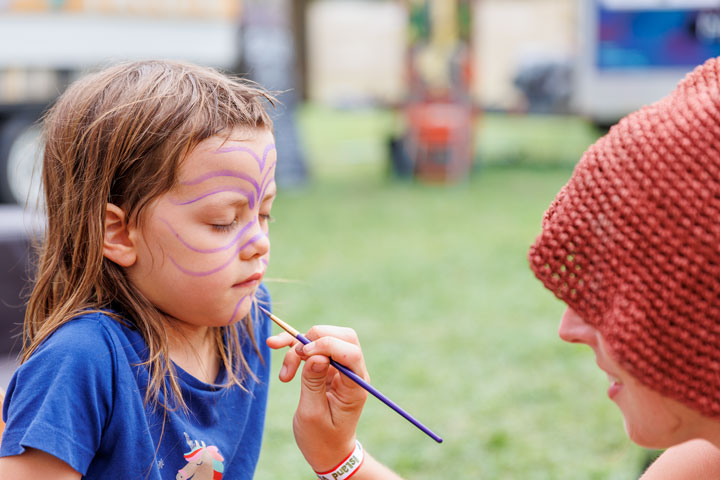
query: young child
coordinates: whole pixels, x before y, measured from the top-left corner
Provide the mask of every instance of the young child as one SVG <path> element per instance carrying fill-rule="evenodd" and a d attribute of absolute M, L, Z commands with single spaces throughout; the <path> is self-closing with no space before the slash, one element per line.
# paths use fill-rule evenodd
<path fill-rule="evenodd" d="M 258 86 L 225 77 L 214 70 L 176 62 L 148 61 L 118 65 L 88 76 L 69 87 L 46 116 L 43 175 L 47 221 L 35 286 L 27 308 L 22 363 L 11 381 L 3 407 L 6 428 L 0 446 L 0 478 L 107 479 L 252 479 L 260 449 L 266 407 L 270 355 L 269 348 L 283 348 L 297 343 L 287 335 L 270 336 L 270 321 L 256 306 L 269 307 L 269 294 L 261 282 L 269 261 L 268 221 L 276 190 L 274 179 L 276 156 L 271 122 L 262 103 L 274 99 Z M 355 430 L 367 393 L 328 367 L 328 356 L 338 357 L 361 376 L 368 377 L 357 338 L 351 329 L 316 327 L 307 334 L 313 343 L 288 352 L 280 379 L 290 381 L 303 359 L 301 400 L 294 421 L 296 442 L 310 465 L 316 472 L 332 472 L 337 467 L 359 479 L 396 477 L 358 447 Z M 341 462 L 353 451 L 355 462 Z"/>
<path fill-rule="evenodd" d="M 669 448 L 648 471 L 643 478 L 720 478 L 720 273 L 720 59 L 711 59 L 688 75 L 669 96 L 626 117 L 586 151 L 569 180 L 545 214 L 542 231 L 529 252 L 530 267 L 546 287 L 568 305 L 559 329 L 562 340 L 587 344 L 594 350 L 599 367 L 609 375 L 608 395 L 621 409 L 628 435 L 636 443 L 651 448 Z"/>

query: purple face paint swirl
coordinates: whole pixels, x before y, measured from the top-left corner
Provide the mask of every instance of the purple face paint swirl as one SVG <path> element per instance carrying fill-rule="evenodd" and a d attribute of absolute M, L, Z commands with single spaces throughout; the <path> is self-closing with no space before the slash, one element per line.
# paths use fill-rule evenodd
<path fill-rule="evenodd" d="M 209 196 L 224 192 L 233 192 L 242 194 L 247 198 L 249 207 L 252 211 L 263 201 L 265 194 L 273 179 L 271 173 L 277 162 L 266 165 L 269 153 L 276 148 L 272 143 L 265 146 L 261 157 L 253 149 L 243 146 L 230 146 L 217 149 L 214 153 L 218 154 L 234 152 L 246 152 L 257 162 L 262 179 L 259 183 L 255 178 L 241 171 L 228 169 L 218 170 L 205 173 L 185 182 L 181 182 L 181 185 L 190 186 L 198 185 L 207 180 L 220 177 L 238 178 L 250 184 L 253 188 L 249 190 L 238 187 L 224 186 L 208 190 L 189 200 L 183 201 L 172 201 L 176 205 L 188 205 L 201 200 Z M 191 251 L 205 254 L 214 253 L 227 250 L 235 246 L 231 256 L 219 266 L 208 270 L 198 271 L 189 269 L 179 264 L 173 257 L 169 255 L 169 260 L 183 273 L 196 277 L 202 277 L 214 274 L 228 267 L 244 249 L 261 239 L 268 236 L 263 232 L 255 234 L 244 243 L 240 244 L 243 235 L 258 222 L 257 218 L 242 227 L 229 243 L 219 247 L 206 249 L 197 248 L 181 237 L 168 221 L 161 219 L 180 242 Z M 241 297 L 235 305 L 231 316 L 227 323 L 229 325 L 234 321 L 243 302 L 249 297 L 255 302 L 254 294 Z M 265 257 L 259 260 L 267 267 L 268 262 Z"/>
<path fill-rule="evenodd" d="M 191 186 L 199 184 L 209 179 L 219 177 L 228 177 L 241 179 L 249 183 L 254 187 L 255 195 L 254 200 L 251 200 L 251 192 L 238 189 L 241 193 L 246 193 L 248 200 L 252 203 L 251 208 L 254 208 L 255 201 L 259 201 L 263 198 L 266 187 L 265 182 L 269 174 L 276 162 L 274 162 L 265 174 L 262 181 L 263 185 L 259 184 L 254 178 L 242 172 L 234 170 L 219 170 L 206 173 L 186 182 L 181 182 L 182 185 Z M 261 172 L 265 169 L 265 165 L 269 152 L 276 148 L 274 144 L 268 144 L 264 149 L 262 158 L 255 153 L 252 149 L 242 146 L 233 146 L 220 148 L 213 152 L 218 154 L 239 151 L 249 153 L 257 162 Z M 218 190 L 204 194 L 197 198 L 181 204 L 191 203 L 207 196 L 225 190 Z"/>
<path fill-rule="evenodd" d="M 276 166 L 276 162 L 274 162 L 271 166 L 271 167 L 265 174 L 263 178 L 261 183 L 262 185 L 262 189 L 258 197 L 259 201 L 262 202 L 265 196 L 266 191 L 268 186 L 270 185 L 272 178 L 273 177 L 269 177 L 269 173 L 272 171 L 272 167 Z"/>
<path fill-rule="evenodd" d="M 242 194 L 248 201 L 250 209 L 254 208 L 255 198 L 253 192 L 237 187 L 223 187 L 218 189 L 217 189 L 204 193 L 197 197 L 187 201 L 181 202 L 172 201 L 173 204 L 178 205 L 187 205 L 198 201 L 209 196 L 224 192 L 233 192 Z"/>
<path fill-rule="evenodd" d="M 258 240 L 266 236 L 264 233 L 258 233 L 252 237 L 242 245 L 238 246 L 228 260 L 219 266 L 210 270 L 204 271 L 195 271 L 187 269 L 179 264 L 177 262 L 171 255 L 169 257 L 172 263 L 181 271 L 186 274 L 199 277 L 210 275 L 216 273 L 230 265 L 238 254 L 241 251 Z"/>
<path fill-rule="evenodd" d="M 184 246 L 193 251 L 200 253 L 214 253 L 228 249 L 239 242 L 243 234 L 258 221 L 255 219 L 242 227 L 229 243 L 220 247 L 208 249 L 203 249 L 197 248 L 191 245 L 181 237 L 179 233 L 172 227 L 168 221 L 163 218 L 159 219 L 170 229 L 173 234 Z"/>
<path fill-rule="evenodd" d="M 233 170 L 220 170 L 206 173 L 186 182 L 181 182 L 182 185 L 191 186 L 199 184 L 211 178 L 220 177 L 228 177 L 239 178 L 248 182 L 254 186 L 256 193 L 260 189 L 256 180 L 249 176 L 241 172 Z"/>
<path fill-rule="evenodd" d="M 242 297 L 241 297 L 239 301 L 236 304 L 234 308 L 233 312 L 229 321 L 228 320 L 228 325 L 232 323 L 235 318 L 236 315 L 238 310 L 242 303 L 246 298 L 250 297 L 250 295 L 246 295 Z"/>
<path fill-rule="evenodd" d="M 226 153 L 238 151 L 248 153 L 255 159 L 259 166 L 261 173 L 264 169 L 267 156 L 271 150 L 275 149 L 275 144 L 268 144 L 264 149 L 261 159 L 252 149 L 242 146 L 236 146 L 224 147 L 217 149 L 215 153 Z"/>

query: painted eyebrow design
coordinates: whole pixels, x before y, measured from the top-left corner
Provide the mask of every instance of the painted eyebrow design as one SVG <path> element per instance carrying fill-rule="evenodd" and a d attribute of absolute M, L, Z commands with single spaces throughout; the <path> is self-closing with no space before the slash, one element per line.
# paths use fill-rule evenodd
<path fill-rule="evenodd" d="M 186 205 L 200 200 L 208 196 L 227 191 L 242 193 L 248 200 L 250 208 L 254 209 L 257 202 L 261 201 L 271 183 L 269 176 L 273 166 L 277 164 L 276 160 L 268 168 L 259 184 L 255 179 L 242 172 L 234 170 L 221 170 L 209 172 L 180 184 L 190 186 L 199 184 L 211 178 L 220 177 L 228 177 L 239 178 L 248 182 L 255 188 L 254 192 L 236 187 L 221 187 L 201 194 L 191 200 L 173 203 L 177 205 Z M 258 233 L 236 248 L 227 261 L 215 268 L 204 271 L 194 271 L 181 266 L 172 256 L 168 257 L 174 265 L 182 272 L 194 276 L 206 276 L 217 272 L 227 267 L 239 252 L 266 235 L 265 233 Z M 223 246 L 209 249 L 202 249 L 192 246 L 179 235 L 166 219 L 161 219 L 176 237 L 186 248 L 199 253 L 213 253 L 226 250 L 239 243 L 243 234 L 258 221 L 254 219 L 243 227 L 230 242 Z M 266 144 L 261 159 L 252 149 L 242 146 L 236 146 L 219 148 L 213 153 L 225 153 L 239 151 L 249 153 L 257 162 L 261 173 L 265 168 L 268 154 L 275 148 L 275 144 Z M 235 307 L 236 311 L 245 296 Z M 231 321 L 235 315 L 234 311 Z"/>
<path fill-rule="evenodd" d="M 266 181 L 271 170 L 272 170 L 272 166 L 273 166 L 278 162 L 274 162 L 265 174 L 262 180 L 263 187 L 261 192 L 257 192 L 259 193 L 258 198 L 258 202 L 262 202 L 264 201 L 265 193 L 267 189 L 271 183 L 270 181 Z"/>
<path fill-rule="evenodd" d="M 187 205 L 198 201 L 209 196 L 220 193 L 225 192 L 234 192 L 243 194 L 249 202 L 249 206 L 251 209 L 254 208 L 255 201 L 255 197 L 252 192 L 242 188 L 238 187 L 230 187 L 228 186 L 209 191 L 204 193 L 197 197 L 190 200 L 181 202 L 177 201 L 172 201 L 173 204 L 178 205 Z"/>
<path fill-rule="evenodd" d="M 201 175 L 191 180 L 185 182 L 181 182 L 182 185 L 190 186 L 199 184 L 211 178 L 220 177 L 228 177 L 239 178 L 252 184 L 258 197 L 256 198 L 261 198 L 261 190 L 263 190 L 263 196 L 265 188 L 261 189 L 261 185 L 251 177 L 241 172 L 233 170 L 218 170 Z M 251 149 L 243 146 L 236 146 L 224 147 L 214 150 L 216 154 L 240 151 L 250 154 L 258 164 L 261 172 L 265 169 L 268 153 L 276 148 L 274 142 L 265 146 L 262 156 L 262 158 Z M 263 178 L 262 183 L 264 184 L 266 178 L 272 168 L 278 161 L 273 162 Z M 199 200 L 202 196 L 195 199 Z M 180 203 L 183 204 L 192 202 Z"/>
<path fill-rule="evenodd" d="M 260 190 L 259 184 L 251 177 L 241 172 L 233 170 L 219 170 L 217 171 L 209 172 L 186 182 L 181 182 L 181 185 L 190 186 L 199 184 L 211 178 L 220 177 L 228 177 L 239 178 L 248 182 L 254 186 L 256 191 Z"/>
<path fill-rule="evenodd" d="M 242 146 L 237 146 L 223 147 L 216 150 L 215 153 L 227 153 L 231 152 L 240 151 L 248 153 L 255 159 L 259 166 L 261 172 L 264 170 L 266 159 L 267 161 L 267 156 L 271 150 L 276 149 L 275 144 L 272 143 L 265 146 L 261 159 L 252 149 Z"/>

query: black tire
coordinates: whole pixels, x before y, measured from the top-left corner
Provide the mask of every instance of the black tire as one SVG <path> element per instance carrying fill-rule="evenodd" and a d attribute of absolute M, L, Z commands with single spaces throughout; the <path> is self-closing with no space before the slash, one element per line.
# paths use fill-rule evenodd
<path fill-rule="evenodd" d="M 22 205 L 35 203 L 34 192 L 28 197 L 28 190 L 23 182 L 33 180 L 39 186 L 40 172 L 37 164 L 42 148 L 38 145 L 29 153 L 36 156 L 30 159 L 30 165 L 23 162 L 22 169 L 17 165 L 15 156 L 18 155 L 19 141 L 24 141 L 28 136 L 35 135 L 36 130 L 30 130 L 37 127 L 37 115 L 27 114 L 22 114 L 9 118 L 2 126 L 0 132 L 0 203 L 13 203 Z M 30 180 L 23 172 L 29 168 L 35 168 L 33 173 L 34 177 Z"/>

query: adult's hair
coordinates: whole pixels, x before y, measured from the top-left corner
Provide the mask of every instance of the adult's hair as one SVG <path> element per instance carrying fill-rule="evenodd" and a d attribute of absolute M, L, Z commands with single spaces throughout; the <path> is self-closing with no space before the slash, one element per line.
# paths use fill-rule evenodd
<path fill-rule="evenodd" d="M 253 83 L 229 77 L 213 69 L 172 61 L 142 61 L 116 65 L 81 78 L 67 89 L 44 117 L 45 146 L 42 177 L 48 224 L 40 248 L 38 267 L 24 322 L 22 361 L 26 361 L 42 342 L 58 328 L 86 311 L 111 310 L 113 317 L 139 331 L 149 346 L 148 367 L 151 373 L 145 401 L 165 398 L 164 407 L 169 408 L 168 397 L 174 397 L 180 406 L 184 404 L 168 352 L 167 320 L 130 282 L 123 268 L 103 256 L 103 246 L 106 205 L 113 202 L 124 210 L 128 223 L 142 227 L 144 210 L 153 199 L 171 189 L 176 183 L 179 166 L 188 153 L 203 140 L 216 135 L 229 135 L 233 128 L 273 128 L 263 103 L 276 101 L 269 93 Z M 237 325 L 213 328 L 218 351 L 229 375 L 228 384 L 241 385 L 250 371 L 243 354 Z M 257 351 L 249 314 L 241 323 Z M 169 377 L 171 396 L 165 381 Z"/>

